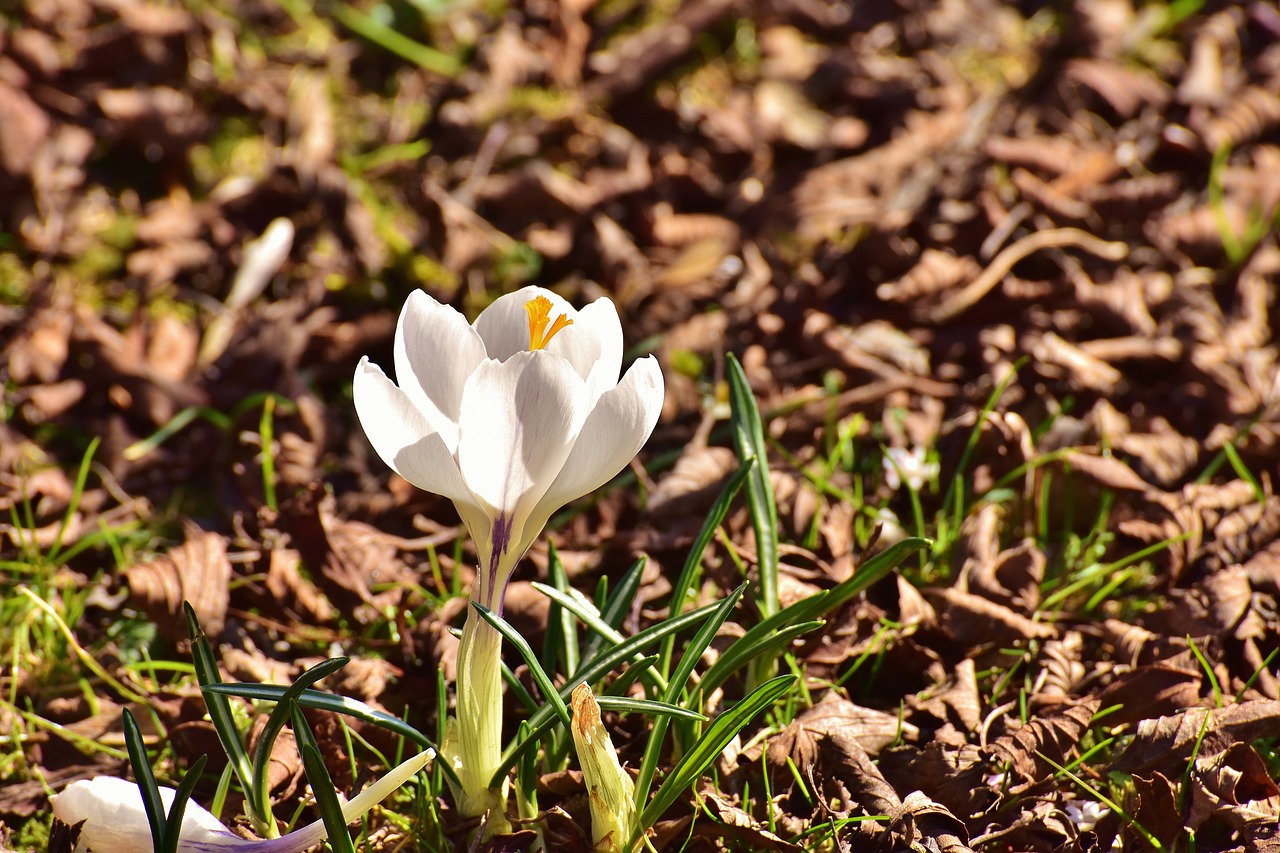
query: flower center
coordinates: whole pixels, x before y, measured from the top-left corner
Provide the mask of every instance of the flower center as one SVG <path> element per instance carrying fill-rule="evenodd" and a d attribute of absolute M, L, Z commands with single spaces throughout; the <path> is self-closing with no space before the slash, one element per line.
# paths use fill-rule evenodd
<path fill-rule="evenodd" d="M 529 319 L 530 350 L 536 350 L 544 348 L 557 333 L 566 327 L 573 324 L 573 320 L 562 314 L 552 321 L 550 314 L 553 304 L 550 300 L 543 296 L 539 295 L 528 301 L 525 306 Z"/>

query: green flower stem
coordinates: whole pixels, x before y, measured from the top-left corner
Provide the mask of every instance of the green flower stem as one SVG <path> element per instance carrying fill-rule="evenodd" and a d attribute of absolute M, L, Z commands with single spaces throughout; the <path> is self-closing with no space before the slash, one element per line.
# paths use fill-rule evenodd
<path fill-rule="evenodd" d="M 500 831 L 505 822 L 506 785 L 490 790 L 489 783 L 502 762 L 501 726 L 502 722 L 502 700 L 500 661 L 501 635 L 473 609 L 468 610 L 457 655 L 457 702 L 454 737 L 447 737 L 449 754 L 459 777 L 461 790 L 456 792 L 459 812 L 467 817 L 478 817 L 489 811 L 489 834 Z"/>

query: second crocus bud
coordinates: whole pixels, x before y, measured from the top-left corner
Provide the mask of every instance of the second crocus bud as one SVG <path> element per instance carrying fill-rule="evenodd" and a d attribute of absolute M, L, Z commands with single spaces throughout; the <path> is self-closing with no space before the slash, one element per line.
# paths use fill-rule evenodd
<path fill-rule="evenodd" d="M 638 816 L 634 799 L 634 782 L 622 767 L 610 738 L 601 721 L 599 706 L 588 685 L 584 683 L 574 689 L 571 697 L 572 735 L 588 794 L 591 816 L 593 847 L 599 853 L 624 853 L 637 828 Z"/>

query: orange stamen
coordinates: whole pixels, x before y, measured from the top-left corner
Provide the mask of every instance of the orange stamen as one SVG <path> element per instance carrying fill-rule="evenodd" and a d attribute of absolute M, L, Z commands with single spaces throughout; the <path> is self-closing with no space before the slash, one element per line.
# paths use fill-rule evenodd
<path fill-rule="evenodd" d="M 573 320 L 564 315 L 559 316 L 552 322 L 550 315 L 553 304 L 550 300 L 543 296 L 539 295 L 528 301 L 525 306 L 529 319 L 530 350 L 536 350 L 544 348 L 557 333 L 566 327 L 573 324 Z"/>

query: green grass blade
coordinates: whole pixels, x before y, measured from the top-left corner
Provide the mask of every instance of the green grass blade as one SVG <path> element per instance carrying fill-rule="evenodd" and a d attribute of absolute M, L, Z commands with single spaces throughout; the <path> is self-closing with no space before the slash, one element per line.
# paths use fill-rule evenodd
<path fill-rule="evenodd" d="M 681 572 L 672 589 L 670 597 L 669 614 L 674 615 L 682 611 L 685 600 L 691 589 L 698 569 L 716 530 L 724 520 L 733 501 L 751 473 L 760 464 L 753 458 L 744 462 L 724 486 L 710 510 L 694 543 L 687 556 Z M 670 673 L 670 664 L 674 649 L 674 636 L 665 641 L 662 648 L 658 669 L 664 678 Z"/>
<path fill-rule="evenodd" d="M 378 710 L 356 699 L 323 692 L 308 688 L 293 698 L 300 706 L 345 715 L 375 725 L 401 736 L 425 749 L 439 750 L 434 741 L 400 718 Z M 257 701 L 284 702 L 288 688 L 277 685 L 238 683 L 220 683 L 205 688 L 206 692 L 219 695 L 236 696 Z M 454 770 L 447 762 L 439 761 L 435 763 L 453 783 L 459 784 Z"/>
<path fill-rule="evenodd" d="M 294 733 L 306 776 L 328 836 L 328 844 L 334 853 L 356 853 L 332 779 L 323 760 L 316 740 L 299 706 L 296 701 L 287 701 L 287 705 L 291 717 Z"/>
<path fill-rule="evenodd" d="M 620 713 L 639 713 L 651 716 L 668 716 L 693 721 L 704 721 L 708 717 L 694 710 L 663 702 L 623 696 L 600 695 L 595 698 L 600 708 Z"/>
<path fill-rule="evenodd" d="M 290 706 L 304 690 L 347 664 L 350 659 L 346 657 L 337 657 L 320 662 L 304 672 L 285 690 L 279 703 L 271 713 L 257 743 L 254 754 L 252 787 L 247 796 L 256 797 L 260 813 L 270 814 L 270 794 L 267 774 L 274 741 L 291 715 Z"/>
<path fill-rule="evenodd" d="M 817 619 L 798 623 L 781 628 L 774 632 L 767 632 L 755 636 L 745 635 L 732 644 L 707 670 L 698 684 L 698 694 L 704 697 L 709 695 L 722 685 L 735 673 L 756 660 L 787 648 L 794 639 L 825 624 L 823 620 Z"/>
<path fill-rule="evenodd" d="M 46 559 L 47 565 L 55 565 L 61 550 L 63 541 L 72 519 L 77 513 L 87 482 L 88 475 L 94 454 L 101 440 L 96 437 L 91 441 L 82 458 L 70 499 L 56 531 L 54 539 L 49 549 Z"/>
<path fill-rule="evenodd" d="M 680 760 L 665 779 L 648 805 L 643 808 L 639 822 L 640 833 L 656 822 L 682 792 L 688 789 L 722 752 L 725 747 L 747 724 L 760 711 L 769 706 L 795 683 L 797 676 L 789 674 L 776 677 L 759 686 L 740 702 L 717 717 L 698 741 Z"/>
<path fill-rule="evenodd" d="M 509 642 L 514 646 L 530 670 L 532 677 L 559 720 L 567 727 L 571 722 L 571 717 L 568 709 L 550 678 L 539 662 L 537 656 L 524 638 L 507 622 L 480 603 L 472 601 L 471 605 L 483 619 L 493 627 Z"/>
<path fill-rule="evenodd" d="M 187 805 L 200 779 L 207 761 L 208 755 L 201 755 L 192 764 L 179 784 L 172 804 L 166 819 L 166 833 L 164 841 L 164 853 L 178 853 L 183 821 Z"/>
<path fill-rule="evenodd" d="M 609 642 L 615 646 L 626 642 L 627 638 L 606 621 L 603 615 L 577 591 L 572 589 L 562 591 L 538 582 L 532 582 L 533 587 L 566 611 L 576 616 L 594 633 L 593 640 L 598 639 Z M 651 671 L 638 673 L 650 684 L 660 690 L 665 689 L 666 681 L 656 673 Z M 592 653 L 587 657 L 592 658 L 599 654 L 598 644 L 589 643 L 586 648 Z"/>
<path fill-rule="evenodd" d="M 251 791 L 252 765 L 235 722 L 234 713 L 226 696 L 209 689 L 222 683 L 217 664 L 211 645 L 200 624 L 196 613 L 188 601 L 183 601 L 183 610 L 192 644 L 193 664 L 210 719 L 229 761 L 229 765 L 235 773 L 245 793 Z M 256 809 L 256 801 L 250 798 L 251 808 L 256 823 L 264 823 L 270 819 L 270 814 L 259 814 Z"/>
<path fill-rule="evenodd" d="M 549 671 L 556 671 L 558 663 L 562 664 L 563 671 L 570 672 L 577 668 L 580 659 L 577 627 L 571 614 L 553 599 L 548 617 L 548 625 L 544 642 L 543 668 Z M 548 573 L 551 584 L 555 589 L 564 592 L 571 588 L 562 561 L 554 544 L 548 543 Z"/>
<path fill-rule="evenodd" d="M 686 647 L 666 689 L 663 700 L 671 705 L 676 703 L 703 652 L 714 638 L 745 590 L 745 584 L 738 587 L 719 603 L 716 610 L 708 617 Z M 638 777 L 635 781 L 635 792 L 637 807 L 641 806 L 647 797 L 656 769 L 669 721 L 668 717 L 658 717 L 654 722 L 652 730 L 645 748 Z"/>
<path fill-rule="evenodd" d="M 633 607 L 636 595 L 640 587 L 646 562 L 646 558 L 640 557 L 628 570 L 620 580 L 615 589 L 611 591 L 600 613 L 600 619 L 607 625 L 616 630 L 621 626 L 623 620 Z M 583 652 L 585 657 L 591 657 L 598 653 L 603 643 L 603 635 L 599 632 L 587 640 Z M 572 671 L 577 668 L 576 662 L 574 667 L 567 667 L 565 671 Z"/>
<path fill-rule="evenodd" d="M 753 458 L 757 461 L 747 482 L 749 504 L 755 534 L 760 588 L 757 592 L 757 604 L 762 616 L 768 617 L 779 610 L 777 583 L 778 577 L 778 526 L 776 505 L 768 471 L 767 450 L 759 409 L 741 364 L 731 353 L 726 361 L 732 413 L 734 445 L 742 462 Z"/>
<path fill-rule="evenodd" d="M 373 17 L 344 2 L 337 2 L 332 8 L 332 15 L 337 21 L 363 38 L 381 47 L 387 51 L 424 69 L 448 77 L 456 76 L 462 70 L 459 61 L 451 55 L 427 46 L 407 37 Z"/>
<path fill-rule="evenodd" d="M 607 695 L 622 696 L 627 695 L 632 685 L 642 679 L 646 674 L 659 660 L 656 654 L 640 658 L 632 663 L 621 673 L 610 682 L 606 689 Z M 653 697 L 660 694 L 660 690 L 655 693 L 650 691 L 649 695 Z"/>
<path fill-rule="evenodd" d="M 570 677 L 559 693 L 562 703 L 567 699 L 576 685 L 583 682 L 594 683 L 616 667 L 630 660 L 639 652 L 659 642 L 667 636 L 699 623 L 717 608 L 718 603 L 712 603 L 696 610 L 663 621 L 628 638 L 626 642 L 605 650 L 598 656 L 584 663 L 580 669 Z M 493 777 L 497 784 L 514 765 L 519 756 L 556 720 L 556 714 L 549 705 L 545 705 L 528 720 L 531 733 L 529 738 L 519 739 L 504 750 L 502 763 Z"/>
<path fill-rule="evenodd" d="M 124 735 L 132 769 L 139 788 L 151 833 L 153 850 L 157 853 L 165 853 L 163 846 L 166 833 L 165 812 L 153 772 L 148 759 L 143 738 L 131 711 L 127 708 L 122 711 L 122 720 Z"/>

